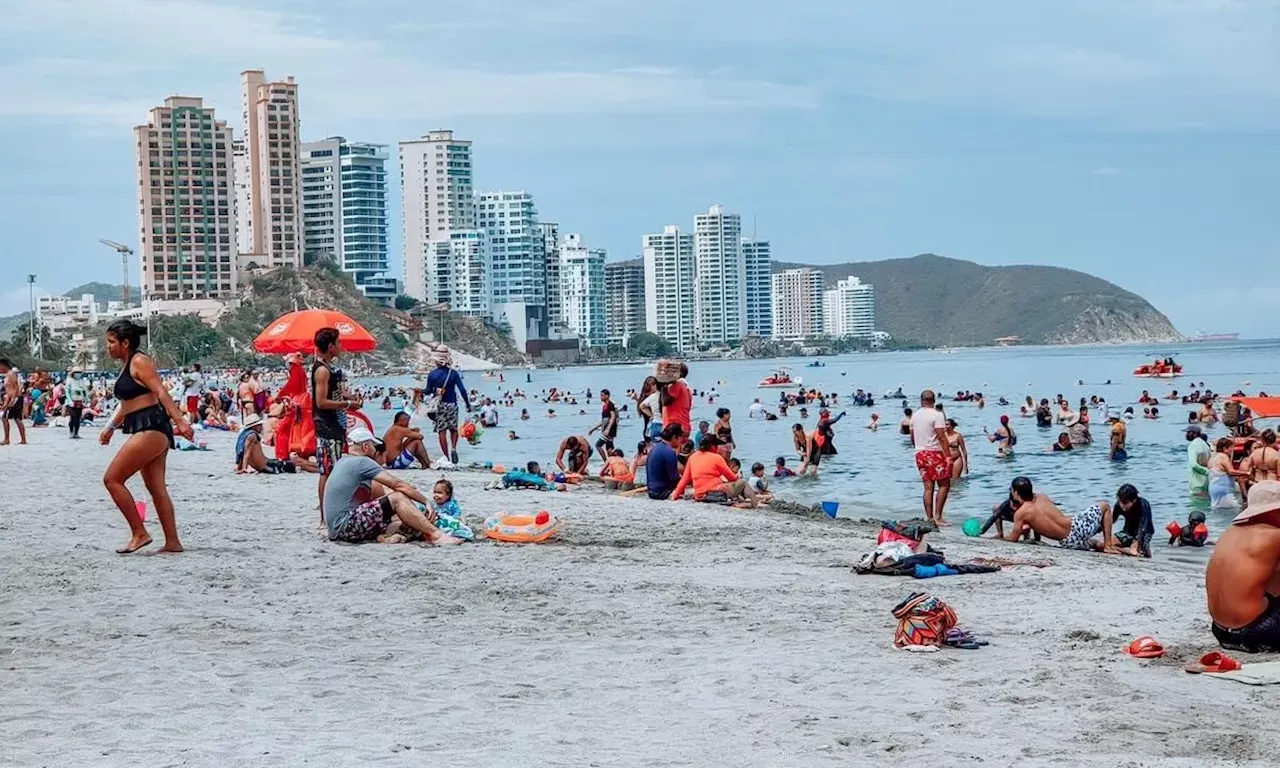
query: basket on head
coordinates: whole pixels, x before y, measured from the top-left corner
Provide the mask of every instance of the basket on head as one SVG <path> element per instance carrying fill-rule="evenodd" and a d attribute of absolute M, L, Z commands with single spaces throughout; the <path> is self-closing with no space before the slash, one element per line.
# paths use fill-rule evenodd
<path fill-rule="evenodd" d="M 673 360 L 664 359 L 658 361 L 655 366 L 655 377 L 661 384 L 670 384 L 680 379 L 681 375 L 681 362 Z"/>

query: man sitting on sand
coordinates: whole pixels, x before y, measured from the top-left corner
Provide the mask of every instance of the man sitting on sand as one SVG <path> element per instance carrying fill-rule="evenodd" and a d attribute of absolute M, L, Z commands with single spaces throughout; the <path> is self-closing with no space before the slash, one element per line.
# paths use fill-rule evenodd
<path fill-rule="evenodd" d="M 1224 649 L 1248 652 L 1280 652 L 1280 481 L 1267 480 L 1257 483 L 1249 490 L 1247 508 L 1233 519 L 1233 523 L 1216 543 L 1205 574 L 1207 599 L 1213 634 Z"/>
<path fill-rule="evenodd" d="M 590 444 L 586 436 L 568 436 L 560 444 L 555 460 L 557 467 L 564 473 L 588 474 L 588 463 L 591 453 Z"/>
<path fill-rule="evenodd" d="M 246 416 L 237 439 L 235 453 L 236 473 L 241 474 L 293 474 L 300 470 L 313 473 L 317 471 L 317 465 L 301 457 L 291 460 L 282 460 L 266 457 L 262 447 L 262 434 L 264 419 L 260 413 L 251 413 Z"/>
<path fill-rule="evenodd" d="M 1049 538 L 1060 540 L 1060 545 L 1064 548 L 1086 551 L 1099 550 L 1114 554 L 1120 553 L 1112 534 L 1112 519 L 1110 505 L 1104 501 L 1096 503 L 1074 517 L 1063 514 L 1047 495 L 1034 493 L 1031 481 L 1025 477 L 1016 477 L 1011 486 L 1013 500 L 1018 503 L 1011 532 L 1006 538 L 1010 541 L 1018 541 L 1026 530 L 1030 530 Z M 1100 532 L 1104 535 L 1101 542 L 1094 541 L 1094 537 Z"/>
<path fill-rule="evenodd" d="M 678 423 L 664 426 L 658 438 L 653 441 L 646 463 L 646 485 L 649 498 L 657 500 L 667 500 L 680 480 L 682 473 L 680 466 L 679 455 L 680 448 L 685 443 L 683 429 Z"/>
<path fill-rule="evenodd" d="M 392 474 L 381 465 L 382 446 L 368 429 L 358 426 L 347 434 L 348 454 L 335 463 L 326 483 L 322 507 L 330 540 L 356 543 L 380 539 L 394 520 L 421 534 L 426 541 L 433 544 L 457 544 L 462 540 L 444 534 L 420 511 L 414 501 L 431 509 L 431 502 L 413 486 Z M 390 489 L 383 495 L 376 495 L 383 488 Z"/>
<path fill-rule="evenodd" d="M 420 430 L 409 426 L 410 415 L 402 411 L 394 416 L 393 423 L 384 434 L 383 443 L 385 447 L 381 460 L 387 468 L 401 470 L 411 468 L 416 460 L 423 469 L 431 469 L 431 462 L 424 443 L 424 435 Z"/>

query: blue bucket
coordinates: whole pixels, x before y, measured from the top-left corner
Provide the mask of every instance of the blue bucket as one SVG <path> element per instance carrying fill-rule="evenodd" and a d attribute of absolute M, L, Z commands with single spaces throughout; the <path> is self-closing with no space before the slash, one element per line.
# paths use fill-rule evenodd
<path fill-rule="evenodd" d="M 821 506 L 823 511 L 828 517 L 833 519 L 836 518 L 839 508 L 839 502 L 833 501 L 822 501 Z"/>

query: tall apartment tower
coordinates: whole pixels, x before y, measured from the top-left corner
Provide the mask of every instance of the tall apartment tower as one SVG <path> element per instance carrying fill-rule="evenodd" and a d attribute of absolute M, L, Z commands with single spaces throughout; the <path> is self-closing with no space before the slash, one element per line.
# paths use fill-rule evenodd
<path fill-rule="evenodd" d="M 397 281 L 386 274 L 389 267 L 387 212 L 386 154 L 384 145 L 351 142 L 342 137 L 332 137 L 321 141 L 304 143 L 301 150 L 304 254 L 326 255 L 351 277 L 365 295 L 385 305 L 391 303 L 396 295 Z"/>
<path fill-rule="evenodd" d="M 250 193 L 251 184 L 250 179 L 251 170 L 246 146 L 244 140 L 234 140 L 232 144 L 232 164 L 238 253 L 249 254 L 253 252 L 252 230 L 250 218 L 250 210 L 251 206 Z"/>
<path fill-rule="evenodd" d="M 740 340 L 746 334 L 746 271 L 741 242 L 741 217 L 727 212 L 722 205 L 714 205 L 704 214 L 698 214 L 695 218 L 695 332 L 699 344 L 724 344 Z"/>
<path fill-rule="evenodd" d="M 489 243 L 485 230 L 450 230 L 448 239 L 431 241 L 426 244 L 427 301 L 433 304 L 447 304 L 454 312 L 479 317 L 490 317 L 492 311 Z"/>
<path fill-rule="evenodd" d="M 538 229 L 542 240 L 544 260 L 544 280 L 548 321 L 553 326 L 564 328 L 565 326 L 560 291 L 560 236 L 558 223 L 550 222 L 539 222 Z"/>
<path fill-rule="evenodd" d="M 694 234 L 680 231 L 679 226 L 667 225 L 662 233 L 643 235 L 642 240 L 642 252 L 645 286 L 645 328 L 671 343 L 678 352 L 684 353 L 696 350 L 695 327 L 695 258 Z"/>
<path fill-rule="evenodd" d="M 823 288 L 825 276 L 821 270 L 809 268 L 795 268 L 772 274 L 772 294 L 773 312 L 771 334 L 774 339 L 782 341 L 802 341 L 824 333 L 823 317 L 824 301 Z"/>
<path fill-rule="evenodd" d="M 645 273 L 644 262 L 641 257 L 627 260 L 605 264 L 606 337 L 609 344 L 626 344 L 630 336 L 646 329 Z"/>
<path fill-rule="evenodd" d="M 283 81 L 267 81 L 263 70 L 247 70 L 241 73 L 242 107 L 246 153 L 249 165 L 249 203 L 248 210 L 250 251 L 261 266 L 301 266 L 303 261 L 299 120 L 297 86 L 292 76 Z"/>
<path fill-rule="evenodd" d="M 606 342 L 605 271 L 606 250 L 587 248 L 580 235 L 570 234 L 563 239 L 560 249 L 560 287 L 562 312 L 565 325 L 580 338 L 580 343 L 586 346 L 604 346 Z"/>
<path fill-rule="evenodd" d="M 451 130 L 435 130 L 418 139 L 403 141 L 399 143 L 401 186 L 404 293 L 423 301 L 429 300 L 428 243 L 453 241 L 452 233 L 477 230 L 470 142 L 455 138 Z"/>
<path fill-rule="evenodd" d="M 237 290 L 235 205 L 232 178 L 232 130 L 199 98 L 172 96 L 162 106 L 151 109 L 147 123 L 134 128 L 139 188 L 140 257 L 143 287 L 148 298 L 159 300 L 234 298 Z"/>
<path fill-rule="evenodd" d="M 543 235 L 537 220 L 537 212 L 532 195 L 524 191 L 508 191 L 478 192 L 475 197 L 477 226 L 489 234 L 491 258 L 490 272 L 493 292 L 492 300 L 497 303 L 520 303 L 542 306 L 546 303 L 545 263 Z"/>
<path fill-rule="evenodd" d="M 836 287 L 824 292 L 824 333 L 834 338 L 873 338 L 875 334 L 875 302 L 873 285 L 863 283 L 854 275 L 837 281 Z"/>
<path fill-rule="evenodd" d="M 771 247 L 768 241 L 744 237 L 741 241 L 745 270 L 746 292 L 746 333 L 769 337 L 773 331 L 774 302 L 772 288 L 772 274 Z"/>

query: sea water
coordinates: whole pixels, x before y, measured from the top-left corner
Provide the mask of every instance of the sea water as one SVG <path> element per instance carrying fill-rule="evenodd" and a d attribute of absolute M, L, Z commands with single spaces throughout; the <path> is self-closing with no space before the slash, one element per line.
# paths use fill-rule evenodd
<path fill-rule="evenodd" d="M 813 359 L 692 361 L 688 381 L 697 392 L 691 420 L 714 422 L 717 408 L 731 409 L 736 452 L 746 470 L 755 460 L 764 464 L 773 490 L 782 497 L 806 503 L 837 500 L 841 517 L 898 518 L 921 514 L 921 486 L 909 440 L 898 433 L 903 401 L 883 396 L 900 387 L 915 408 L 920 390 L 932 387 L 968 442 L 971 474 L 954 484 L 945 514 L 956 524 L 971 516 L 989 515 L 991 506 L 1005 497 L 1011 479 L 1025 474 L 1069 515 L 1101 500 L 1113 501 L 1119 485 L 1132 482 L 1152 505 L 1158 540 L 1168 520 L 1185 521 L 1191 509 L 1205 510 L 1215 537 L 1232 516 L 1189 494 L 1184 431 L 1192 406 L 1162 399 L 1172 390 L 1188 394 L 1198 382 L 1217 393 L 1280 394 L 1280 341 L 1241 341 L 1175 345 L 989 348 L 909 352 L 878 352 L 820 358 L 823 367 L 807 367 Z M 461 462 L 488 461 L 514 467 L 532 459 L 551 467 L 560 440 L 567 435 L 583 435 L 600 419 L 599 390 L 609 388 L 618 404 L 630 406 L 621 416 L 616 444 L 631 458 L 641 437 L 641 419 L 624 392 L 640 387 L 652 364 L 529 370 L 505 369 L 504 380 L 465 372 L 464 386 L 494 398 L 518 389 L 529 395 L 512 408 L 500 407 L 500 426 L 488 429 L 477 446 L 459 445 Z M 775 458 L 783 455 L 794 470 L 799 466 L 790 431 L 795 423 L 812 430 L 818 418 L 816 403 L 801 420 L 798 407 L 776 421 L 747 418 L 748 408 L 757 396 L 775 414 L 780 390 L 758 388 L 758 382 L 783 365 L 807 387 L 840 394 L 832 414 L 848 413 L 835 428 L 838 455 L 823 458 L 819 478 L 771 479 Z M 1109 428 L 1096 410 L 1091 410 L 1093 445 L 1062 453 L 1046 452 L 1062 428 L 1037 428 L 1033 418 L 1021 418 L 1018 411 L 1026 396 L 1053 401 L 1060 393 L 1075 407 L 1081 397 L 1100 396 L 1116 414 L 1133 405 L 1137 418 L 1128 423 L 1128 461 L 1114 462 L 1108 458 Z M 1169 381 L 1133 377 L 1135 366 L 1171 355 L 1184 367 L 1185 375 Z M 1001 414 L 1008 414 L 1019 441 L 1012 457 L 1000 458 L 982 430 L 996 431 Z M 1138 400 L 1144 388 L 1161 400 L 1159 420 L 1145 420 Z M 543 402 L 551 387 L 578 395 L 578 406 Z M 951 400 L 960 389 L 984 393 L 985 408 Z M 390 413 L 372 402 L 365 407 L 380 430 L 390 421 Z M 875 395 L 875 407 L 853 407 L 852 394 L 858 387 Z M 360 380 L 362 385 L 414 385 L 412 378 Z M 878 432 L 864 429 L 873 411 L 881 416 Z M 1218 425 L 1207 430 L 1210 444 L 1228 431 Z M 416 417 L 413 423 L 430 432 L 430 421 Z M 531 420 L 519 421 L 520 408 L 528 408 Z M 432 438 L 427 445 L 433 457 L 440 451 Z M 589 403 L 581 394 L 589 387 L 593 396 Z M 520 439 L 507 440 L 508 430 L 515 430 Z"/>

